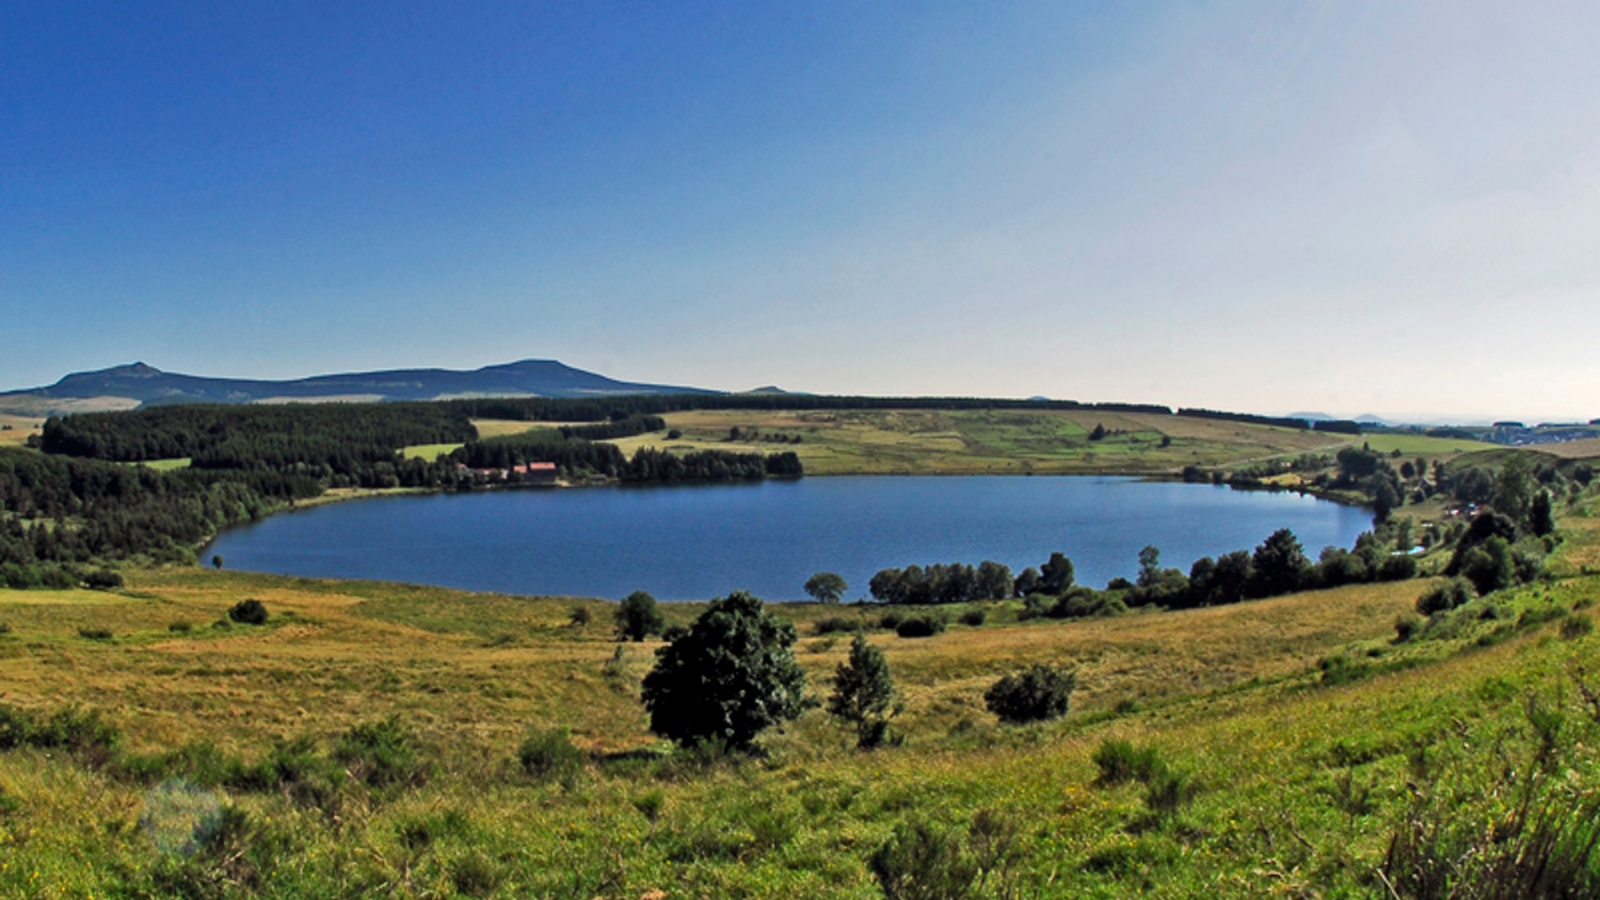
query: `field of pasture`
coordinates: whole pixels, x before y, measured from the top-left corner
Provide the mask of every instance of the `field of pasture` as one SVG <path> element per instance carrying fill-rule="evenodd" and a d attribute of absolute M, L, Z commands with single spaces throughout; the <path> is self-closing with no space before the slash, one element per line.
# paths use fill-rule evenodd
<path fill-rule="evenodd" d="M 718 449 L 746 452 L 795 451 L 809 474 L 1014 474 L 1171 473 L 1189 465 L 1212 466 L 1334 448 L 1349 443 L 1349 437 L 1243 423 L 1161 415 L 1099 411 L 969 410 L 946 411 L 912 410 L 749 411 L 711 410 L 668 414 L 668 428 L 682 433 L 677 439 L 661 431 L 615 441 L 628 454 L 641 445 L 670 450 Z M 1089 439 L 1098 425 L 1106 430 L 1102 439 Z"/>
<path fill-rule="evenodd" d="M 87 709 L 121 730 L 121 742 L 0 749 L 0 894 L 31 897 L 888 897 L 870 861 L 888 844 L 926 833 L 969 871 L 972 897 L 1384 896 L 1379 875 L 1392 837 L 1429 816 L 1485 821 L 1512 814 L 1515 794 L 1489 788 L 1533 756 L 1579 800 L 1596 790 L 1599 725 L 1582 706 L 1600 640 L 1591 629 L 1600 578 L 1585 567 L 1600 533 L 1572 524 L 1555 562 L 1559 577 L 1476 601 L 1401 643 L 1394 628 L 1428 581 L 1349 587 L 1216 608 L 1076 621 L 1017 621 L 1015 601 L 986 604 L 986 622 L 915 640 L 873 628 L 879 609 L 799 604 L 774 608 L 799 631 L 796 651 L 813 693 L 824 697 L 850 638 L 818 631 L 822 618 L 858 617 L 885 653 L 902 698 L 898 746 L 858 752 L 849 731 L 818 708 L 762 740 L 763 755 L 747 759 L 679 753 L 651 734 L 636 694 L 659 643 L 615 644 L 608 601 L 488 595 L 394 584 L 308 580 L 189 569 L 130 571 L 123 591 L 0 592 L 0 705 L 43 720 L 69 709 L 65 734 L 92 734 Z M 984 707 L 983 693 L 998 677 L 1040 660 L 1076 669 L 1079 685 L 1066 718 L 1028 726 L 1001 725 Z M 564 728 L 579 755 L 555 774 L 518 764 L 519 744 Z M 1159 761 L 1160 783 L 1111 779 L 1102 760 L 1120 742 Z M 375 781 L 370 757 L 340 755 L 371 737 L 404 777 Z M 261 600 L 272 615 L 261 627 L 227 622 L 226 610 L 245 597 Z M 688 623 L 701 604 L 666 604 L 668 623 Z M 276 772 L 267 789 L 237 772 Z"/>

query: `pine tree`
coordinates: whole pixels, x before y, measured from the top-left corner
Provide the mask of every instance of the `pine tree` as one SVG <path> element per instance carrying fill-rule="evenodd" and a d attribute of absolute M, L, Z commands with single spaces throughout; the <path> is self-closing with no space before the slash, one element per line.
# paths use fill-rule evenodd
<path fill-rule="evenodd" d="M 870 749 L 883 743 L 888 734 L 888 719 L 894 715 L 894 688 L 889 668 L 881 650 L 867 641 L 859 632 L 853 640 L 848 661 L 839 665 L 836 671 L 834 690 L 828 701 L 828 710 L 832 715 L 856 726 L 859 749 Z"/>

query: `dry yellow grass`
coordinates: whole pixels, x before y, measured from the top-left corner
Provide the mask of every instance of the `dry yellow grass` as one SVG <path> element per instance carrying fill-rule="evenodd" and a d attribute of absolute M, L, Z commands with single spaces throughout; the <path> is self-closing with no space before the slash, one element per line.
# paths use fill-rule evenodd
<path fill-rule="evenodd" d="M 1581 459 L 1600 458 L 1600 437 L 1579 440 L 1535 445 L 1532 449 L 1565 459 Z"/>
<path fill-rule="evenodd" d="M 130 573 L 129 596 L 94 592 L 0 591 L 0 618 L 12 631 L 0 646 L 0 694 L 6 702 L 43 708 L 71 702 L 113 710 L 137 743 L 156 747 L 202 737 L 248 747 L 307 731 L 329 733 L 378 716 L 400 713 L 426 731 L 503 749 L 534 723 L 570 726 L 580 744 L 621 748 L 651 741 L 637 698 L 637 681 L 652 665 L 655 643 L 624 645 L 624 678 L 602 674 L 617 645 L 610 642 L 610 604 L 567 599 L 505 597 L 429 588 L 189 570 Z M 1410 608 L 1420 586 L 1403 583 L 1341 590 L 1213 609 L 1071 622 L 1051 621 L 952 630 L 930 639 L 872 638 L 884 648 L 908 704 L 903 723 L 911 730 L 942 729 L 962 720 L 984 718 L 982 692 L 1000 675 L 1037 661 L 1075 666 L 1080 672 L 1079 706 L 1092 710 L 1126 699 L 1154 701 L 1302 671 L 1332 649 L 1385 637 L 1396 614 Z M 841 607 L 778 606 L 780 614 L 802 621 L 798 655 L 814 685 L 824 685 L 847 651 L 848 639 L 817 639 L 806 622 Z M 234 602 L 257 597 L 275 615 L 268 627 L 214 627 Z M 573 607 L 590 605 L 594 622 L 579 629 L 568 624 Z M 80 638 L 79 628 L 109 628 L 111 643 Z M 670 618 L 685 621 L 700 607 L 669 605 Z M 179 621 L 193 629 L 180 635 L 167 629 Z"/>
<path fill-rule="evenodd" d="M 43 416 L 49 414 L 102 412 L 131 410 L 139 406 L 141 401 L 131 398 L 111 396 L 103 396 L 88 398 L 62 399 L 12 394 L 2 401 L 8 413 L 23 416 Z"/>
<path fill-rule="evenodd" d="M 44 420 L 39 418 L 0 413 L 0 445 L 20 445 L 26 442 L 29 436 L 39 434 Z"/>

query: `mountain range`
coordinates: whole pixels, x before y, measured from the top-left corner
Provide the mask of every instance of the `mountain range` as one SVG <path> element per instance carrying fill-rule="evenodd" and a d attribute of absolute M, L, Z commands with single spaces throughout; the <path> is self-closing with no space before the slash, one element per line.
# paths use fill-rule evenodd
<path fill-rule="evenodd" d="M 468 371 L 440 369 L 410 369 L 324 375 L 283 381 L 207 377 L 165 372 L 141 362 L 94 371 L 69 374 L 51 386 L 0 393 L 0 410 L 27 415 L 49 415 L 178 403 L 367 402 L 498 396 L 531 396 L 571 398 L 632 394 L 721 393 L 699 388 L 620 381 L 550 360 L 525 360 Z"/>

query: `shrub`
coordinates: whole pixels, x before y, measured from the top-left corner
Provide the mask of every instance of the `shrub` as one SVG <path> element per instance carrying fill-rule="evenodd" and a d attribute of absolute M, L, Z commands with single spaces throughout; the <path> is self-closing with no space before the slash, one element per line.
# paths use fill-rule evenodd
<path fill-rule="evenodd" d="M 646 591 L 635 591 L 626 597 L 619 605 L 615 613 L 616 633 L 618 641 L 628 641 L 641 642 L 651 635 L 660 633 L 664 626 L 664 621 L 658 609 L 656 599 Z"/>
<path fill-rule="evenodd" d="M 726 741 L 734 749 L 745 749 L 763 729 L 798 716 L 803 708 L 804 674 L 791 651 L 796 639 L 794 626 L 767 613 L 761 600 L 743 592 L 713 600 L 684 635 L 658 651 L 657 665 L 643 680 L 642 699 L 651 716 L 651 730 L 687 747 L 713 736 Z"/>
<path fill-rule="evenodd" d="M 1112 786 L 1136 780 L 1147 783 L 1155 773 L 1164 766 L 1158 750 L 1153 747 L 1137 748 L 1129 741 L 1108 739 L 1103 741 L 1091 757 L 1100 771 L 1096 783 L 1105 786 Z"/>
<path fill-rule="evenodd" d="M 403 726 L 396 715 L 387 719 L 354 726 L 343 735 L 334 750 L 333 757 L 343 763 L 352 777 L 372 787 L 387 787 L 399 785 L 420 785 L 427 780 L 426 768 L 420 759 L 419 749 L 413 737 Z"/>
<path fill-rule="evenodd" d="M 228 619 L 236 623 L 252 625 L 263 625 L 268 621 L 269 615 L 265 606 L 259 600 L 251 598 L 239 602 L 228 611 Z"/>
<path fill-rule="evenodd" d="M 902 612 L 895 610 L 891 610 L 883 613 L 877 620 L 877 627 L 886 630 L 896 630 L 906 617 Z"/>
<path fill-rule="evenodd" d="M 1514 585 L 1516 576 L 1516 562 L 1506 540 L 1497 535 L 1489 538 L 1481 544 L 1466 551 L 1461 560 L 1460 573 L 1471 582 L 1479 594 L 1484 595 Z"/>
<path fill-rule="evenodd" d="M 1407 580 L 1416 577 L 1418 566 L 1415 558 L 1409 555 L 1399 555 L 1387 557 L 1380 567 L 1378 575 L 1380 580 L 1385 581 Z"/>
<path fill-rule="evenodd" d="M 1318 660 L 1318 667 L 1322 673 L 1320 679 L 1321 684 L 1332 686 L 1344 684 L 1359 680 L 1371 674 L 1370 665 L 1358 660 L 1354 660 L 1343 654 L 1336 654 Z"/>
<path fill-rule="evenodd" d="M 123 577 L 117 572 L 105 569 L 95 569 L 84 574 L 83 579 L 85 585 L 91 589 L 106 590 L 121 588 L 124 584 Z"/>
<path fill-rule="evenodd" d="M 925 821 L 898 824 L 893 833 L 869 858 L 868 866 L 887 900 L 953 900 L 970 896 L 973 884 L 979 873 L 978 865 L 964 849 L 959 834 L 941 829 Z"/>
<path fill-rule="evenodd" d="M 449 862 L 449 867 L 451 882 L 457 893 L 474 898 L 489 897 L 497 891 L 505 879 L 505 875 L 500 866 L 480 849 L 475 848 Z"/>
<path fill-rule="evenodd" d="M 895 631 L 898 636 L 904 638 L 913 638 L 930 637 L 946 631 L 946 622 L 942 616 L 931 613 L 927 613 L 906 618 L 897 625 Z"/>
<path fill-rule="evenodd" d="M 814 624 L 815 633 L 821 635 L 839 632 L 850 632 L 859 629 L 863 622 L 858 618 L 846 616 L 831 616 L 817 620 Z"/>
<path fill-rule="evenodd" d="M 579 606 L 572 609 L 569 618 L 569 624 L 575 627 L 580 627 L 587 626 L 592 620 L 592 614 L 590 610 L 587 606 Z"/>
<path fill-rule="evenodd" d="M 1586 615 L 1574 615 L 1564 619 L 1559 629 L 1559 634 L 1563 639 L 1572 640 L 1579 639 L 1592 633 L 1594 627 L 1592 619 Z"/>
<path fill-rule="evenodd" d="M 88 640 L 103 641 L 109 641 L 113 639 L 113 634 L 111 630 L 103 627 L 79 627 L 77 630 L 80 637 Z"/>
<path fill-rule="evenodd" d="M 986 611 L 981 608 L 974 608 L 963 612 L 959 618 L 961 624 L 972 627 L 978 627 L 983 625 L 986 620 Z"/>
<path fill-rule="evenodd" d="M 176 621 L 168 624 L 168 631 L 177 634 L 187 634 L 191 632 L 193 628 L 192 624 L 186 621 Z"/>
<path fill-rule="evenodd" d="M 82 711 L 74 707 L 62 708 L 43 720 L 22 710 L 0 705 L 0 750 L 8 750 L 26 746 L 44 749 L 67 750 L 91 766 L 107 763 L 121 740 L 120 731 L 101 717 L 97 710 Z"/>
<path fill-rule="evenodd" d="M 1464 579 L 1458 577 L 1437 586 L 1420 596 L 1415 604 L 1418 613 L 1429 616 L 1461 606 L 1473 599 L 1473 589 L 1471 583 Z"/>
<path fill-rule="evenodd" d="M 558 780 L 564 783 L 570 783 L 580 771 L 583 761 L 583 753 L 572 743 L 565 729 L 544 729 L 533 731 L 518 749 L 518 760 L 525 773 L 538 780 Z"/>
<path fill-rule="evenodd" d="M 1395 643 L 1406 643 L 1419 634 L 1424 625 L 1424 621 L 1415 615 L 1403 614 L 1396 618 L 1394 626 L 1396 634 Z"/>
<path fill-rule="evenodd" d="M 1190 802 L 1198 791 L 1198 787 L 1191 775 L 1164 765 L 1159 767 L 1149 777 L 1144 797 L 1145 803 L 1150 812 L 1159 816 L 1173 815 Z"/>
<path fill-rule="evenodd" d="M 1076 673 L 1057 669 L 1047 664 L 1036 664 L 1019 674 L 1007 675 L 995 683 L 985 694 L 986 707 L 1003 721 L 1014 723 L 1023 723 L 1054 718 L 1064 715 L 1068 711 L 1071 693 L 1076 688 Z"/>
<path fill-rule="evenodd" d="M 1074 618 L 1103 617 L 1124 614 L 1129 610 L 1123 600 L 1114 596 L 1086 588 L 1075 588 L 1055 603 L 1047 613 L 1053 618 Z"/>

